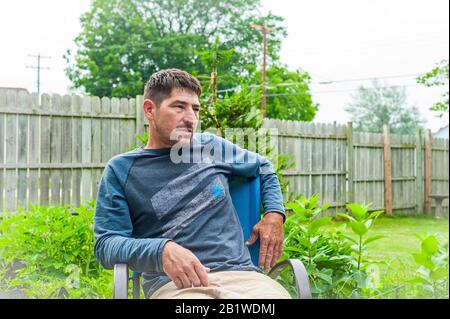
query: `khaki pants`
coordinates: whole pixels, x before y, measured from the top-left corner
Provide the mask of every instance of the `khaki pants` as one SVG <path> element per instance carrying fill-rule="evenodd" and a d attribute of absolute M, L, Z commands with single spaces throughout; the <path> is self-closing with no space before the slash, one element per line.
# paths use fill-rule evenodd
<path fill-rule="evenodd" d="M 292 299 L 287 290 L 277 282 L 266 275 L 253 271 L 223 271 L 208 274 L 209 287 L 197 287 L 178 289 L 172 281 L 158 289 L 150 298 L 153 299 Z"/>

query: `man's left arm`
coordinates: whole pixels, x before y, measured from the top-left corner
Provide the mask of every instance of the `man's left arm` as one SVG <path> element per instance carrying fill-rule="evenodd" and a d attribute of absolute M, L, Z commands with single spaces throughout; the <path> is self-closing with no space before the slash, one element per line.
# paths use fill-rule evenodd
<path fill-rule="evenodd" d="M 254 226 L 250 238 L 246 241 L 247 246 L 253 245 L 259 237 L 260 243 L 259 266 L 264 268 L 267 272 L 281 256 L 282 252 L 284 234 L 283 225 L 285 218 L 285 212 L 280 185 L 272 164 L 264 157 L 258 154 L 242 148 L 222 138 L 215 136 L 216 142 L 222 143 L 222 160 L 230 164 L 232 169 L 232 175 L 247 177 L 253 177 L 260 176 L 261 190 L 261 200 L 264 211 L 264 216 L 261 221 Z"/>
<path fill-rule="evenodd" d="M 258 264 L 267 272 L 270 268 L 274 266 L 276 262 L 281 256 L 283 248 L 284 230 L 283 225 L 285 218 L 285 212 L 283 204 L 283 199 L 279 182 L 271 163 L 267 161 L 264 157 L 259 156 L 261 188 L 261 199 L 264 210 L 264 216 L 259 223 L 255 225 L 250 236 L 246 244 L 250 247 L 259 237 L 260 241 L 260 251 Z"/>

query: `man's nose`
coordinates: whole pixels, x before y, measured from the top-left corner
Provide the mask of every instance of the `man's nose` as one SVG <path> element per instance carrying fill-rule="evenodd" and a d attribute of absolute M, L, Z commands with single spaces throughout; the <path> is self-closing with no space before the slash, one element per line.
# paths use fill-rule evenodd
<path fill-rule="evenodd" d="M 186 124 L 188 124 L 192 125 L 196 123 L 198 119 L 197 118 L 196 112 L 191 108 L 189 108 L 186 112 L 183 119 Z"/>

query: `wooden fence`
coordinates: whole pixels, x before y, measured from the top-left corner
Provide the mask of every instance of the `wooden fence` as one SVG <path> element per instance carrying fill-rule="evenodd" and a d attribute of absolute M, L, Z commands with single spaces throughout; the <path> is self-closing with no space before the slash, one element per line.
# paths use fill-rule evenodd
<path fill-rule="evenodd" d="M 19 206 L 26 208 L 31 204 L 50 205 L 70 205 L 75 206 L 96 196 L 98 183 L 106 162 L 115 155 L 126 151 L 138 143 L 134 135 L 144 133 L 146 127 L 142 107 L 142 96 L 128 99 L 49 95 L 43 94 L 39 104 L 37 95 L 13 91 L 0 91 L 0 209 L 14 211 Z M 399 135 L 359 133 L 353 132 L 351 124 L 345 125 L 284 121 L 265 119 L 265 127 L 278 129 L 278 150 L 280 154 L 290 155 L 296 163 L 295 168 L 283 172 L 290 183 L 288 192 L 310 196 L 319 192 L 322 202 L 330 204 L 329 215 L 345 209 L 345 203 L 349 201 L 373 203 L 372 209 L 383 209 L 392 210 L 396 213 L 430 212 L 433 206 L 427 195 L 431 193 L 448 194 L 448 175 L 449 145 L 447 139 L 431 139 L 429 131 L 412 135 Z M 448 211 L 448 199 L 443 204 Z M 383 173 L 388 166 L 390 174 Z"/>
<path fill-rule="evenodd" d="M 44 205 L 77 205 L 96 196 L 98 182 L 107 161 L 115 155 L 124 152 L 136 143 L 134 135 L 140 130 L 136 130 L 136 99 L 100 98 L 96 97 L 69 95 L 64 96 L 43 94 L 39 104 L 37 95 L 24 92 L 0 91 L 0 209 L 16 210 L 18 206 L 29 207 L 30 203 Z"/>
<path fill-rule="evenodd" d="M 382 134 L 354 132 L 351 122 L 347 125 L 286 121 L 266 119 L 264 128 L 278 128 L 278 153 L 292 156 L 295 162 L 295 169 L 290 169 L 283 174 L 290 183 L 287 193 L 300 194 L 307 196 L 319 193 L 321 197 L 320 203 L 330 203 L 330 209 L 325 213 L 331 215 L 344 210 L 346 202 L 372 203 L 371 210 L 384 210 L 388 213 L 394 212 L 396 214 L 432 213 L 436 204 L 428 196 L 429 194 L 449 194 L 449 140 L 432 138 L 429 130 L 422 132 L 418 130 L 415 135 L 404 135 L 390 134 L 386 131 Z M 448 199 L 443 202 L 444 209 L 448 211 Z M 428 160 L 425 154 L 428 148 L 431 152 Z M 426 166 L 430 166 L 427 174 Z M 426 187 L 427 182 L 431 187 Z"/>

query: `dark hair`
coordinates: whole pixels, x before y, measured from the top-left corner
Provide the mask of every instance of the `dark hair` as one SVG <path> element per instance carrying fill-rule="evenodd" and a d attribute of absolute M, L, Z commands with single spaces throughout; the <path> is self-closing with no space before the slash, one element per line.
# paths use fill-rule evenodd
<path fill-rule="evenodd" d="M 200 96 L 202 91 L 200 83 L 197 79 L 187 72 L 178 69 L 172 68 L 158 71 L 151 75 L 145 86 L 144 93 L 144 99 L 150 99 L 159 107 L 164 99 L 170 96 L 174 88 L 180 88 L 189 90 Z"/>

